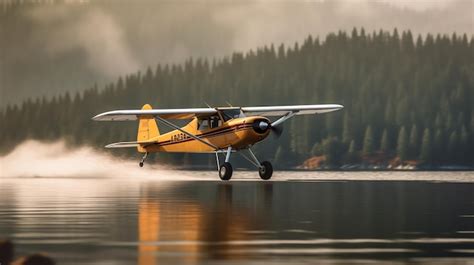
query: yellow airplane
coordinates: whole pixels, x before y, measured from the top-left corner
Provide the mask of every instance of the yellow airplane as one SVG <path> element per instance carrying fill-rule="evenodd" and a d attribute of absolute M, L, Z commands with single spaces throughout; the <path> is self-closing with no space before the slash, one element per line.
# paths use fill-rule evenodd
<path fill-rule="evenodd" d="M 325 113 L 342 109 L 343 105 L 331 104 L 307 105 L 277 106 L 198 108 L 172 109 L 154 109 L 147 103 L 139 110 L 118 110 L 106 112 L 92 118 L 97 121 L 112 121 L 139 120 L 137 140 L 133 142 L 120 142 L 107 145 L 106 148 L 135 148 L 144 155 L 139 164 L 141 168 L 150 152 L 156 152 L 215 153 L 219 175 L 222 180 L 229 180 L 234 172 L 230 160 L 231 152 L 237 152 L 258 168 L 259 174 L 262 179 L 267 180 L 271 178 L 273 172 L 273 168 L 270 162 L 266 161 L 260 163 L 250 148 L 258 142 L 263 140 L 272 132 L 279 136 L 282 131 L 280 125 L 285 121 L 296 115 L 316 114 Z M 156 121 L 157 120 L 174 130 L 160 135 Z M 172 120 L 191 120 L 186 126 L 180 127 L 169 121 Z M 222 165 L 219 159 L 219 154 L 226 154 Z M 268 117 L 279 117 L 272 122 Z M 248 151 L 247 157 L 242 151 Z"/>

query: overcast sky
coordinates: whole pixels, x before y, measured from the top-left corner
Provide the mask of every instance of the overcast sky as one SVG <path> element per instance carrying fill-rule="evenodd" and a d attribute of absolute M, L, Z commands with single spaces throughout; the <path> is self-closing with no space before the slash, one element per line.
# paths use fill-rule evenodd
<path fill-rule="evenodd" d="M 474 33 L 474 0 L 381 0 L 377 1 L 359 0 L 331 1 L 163 1 L 141 0 L 137 1 L 103 0 L 63 0 L 64 4 L 37 4 L 23 8 L 19 11 L 0 14 L 0 45 L 1 50 L 0 79 L 2 98 L 0 105 L 10 102 L 17 102 L 28 96 L 52 95 L 66 91 L 75 91 L 89 87 L 95 82 L 102 84 L 109 80 L 115 80 L 119 75 L 134 72 L 150 65 L 154 67 L 157 63 L 180 62 L 189 57 L 219 57 L 227 55 L 234 51 L 246 51 L 264 45 L 285 43 L 290 45 L 305 38 L 310 34 L 324 39 L 326 33 L 363 27 L 368 31 L 383 29 L 391 31 L 396 27 L 401 31 L 408 29 L 415 33 L 467 34 L 470 38 Z"/>

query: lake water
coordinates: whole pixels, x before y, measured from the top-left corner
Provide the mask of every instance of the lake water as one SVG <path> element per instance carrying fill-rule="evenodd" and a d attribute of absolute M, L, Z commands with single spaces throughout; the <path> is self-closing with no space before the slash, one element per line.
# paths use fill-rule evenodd
<path fill-rule="evenodd" d="M 158 171 L 154 177 L 132 176 L 30 177 L 0 178 L 0 238 L 10 238 L 15 244 L 17 256 L 35 252 L 46 252 L 61 264 L 136 264 L 147 265 L 170 264 L 365 264 L 370 262 L 388 264 L 474 264 L 474 172 L 276 172 L 273 181 L 260 181 L 256 172 L 236 172 L 230 182 L 219 181 L 216 172 Z"/>

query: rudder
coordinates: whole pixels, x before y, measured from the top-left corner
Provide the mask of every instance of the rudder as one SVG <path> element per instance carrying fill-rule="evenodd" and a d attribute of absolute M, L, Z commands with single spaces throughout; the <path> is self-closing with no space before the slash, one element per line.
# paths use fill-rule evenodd
<path fill-rule="evenodd" d="M 148 141 L 160 135 L 160 133 L 155 119 L 153 115 L 145 115 L 139 117 L 139 124 L 137 136 L 137 142 L 141 142 Z M 145 104 L 142 108 L 142 110 L 150 110 L 152 109 L 151 105 L 147 104 Z M 138 146 L 137 149 L 140 152 L 146 152 L 146 151 L 142 146 Z"/>

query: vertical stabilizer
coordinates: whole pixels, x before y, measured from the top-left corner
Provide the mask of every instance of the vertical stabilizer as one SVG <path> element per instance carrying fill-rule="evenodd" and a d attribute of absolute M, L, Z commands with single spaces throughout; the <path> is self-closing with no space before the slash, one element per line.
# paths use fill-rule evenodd
<path fill-rule="evenodd" d="M 137 136 L 137 142 L 141 142 L 150 140 L 160 135 L 160 133 L 155 119 L 154 116 L 150 115 L 148 116 L 140 116 L 139 119 L 139 124 Z M 150 110 L 152 109 L 151 105 L 147 104 L 145 104 L 142 108 L 142 110 Z M 137 147 L 137 148 L 139 152 L 147 152 L 140 146 Z"/>

